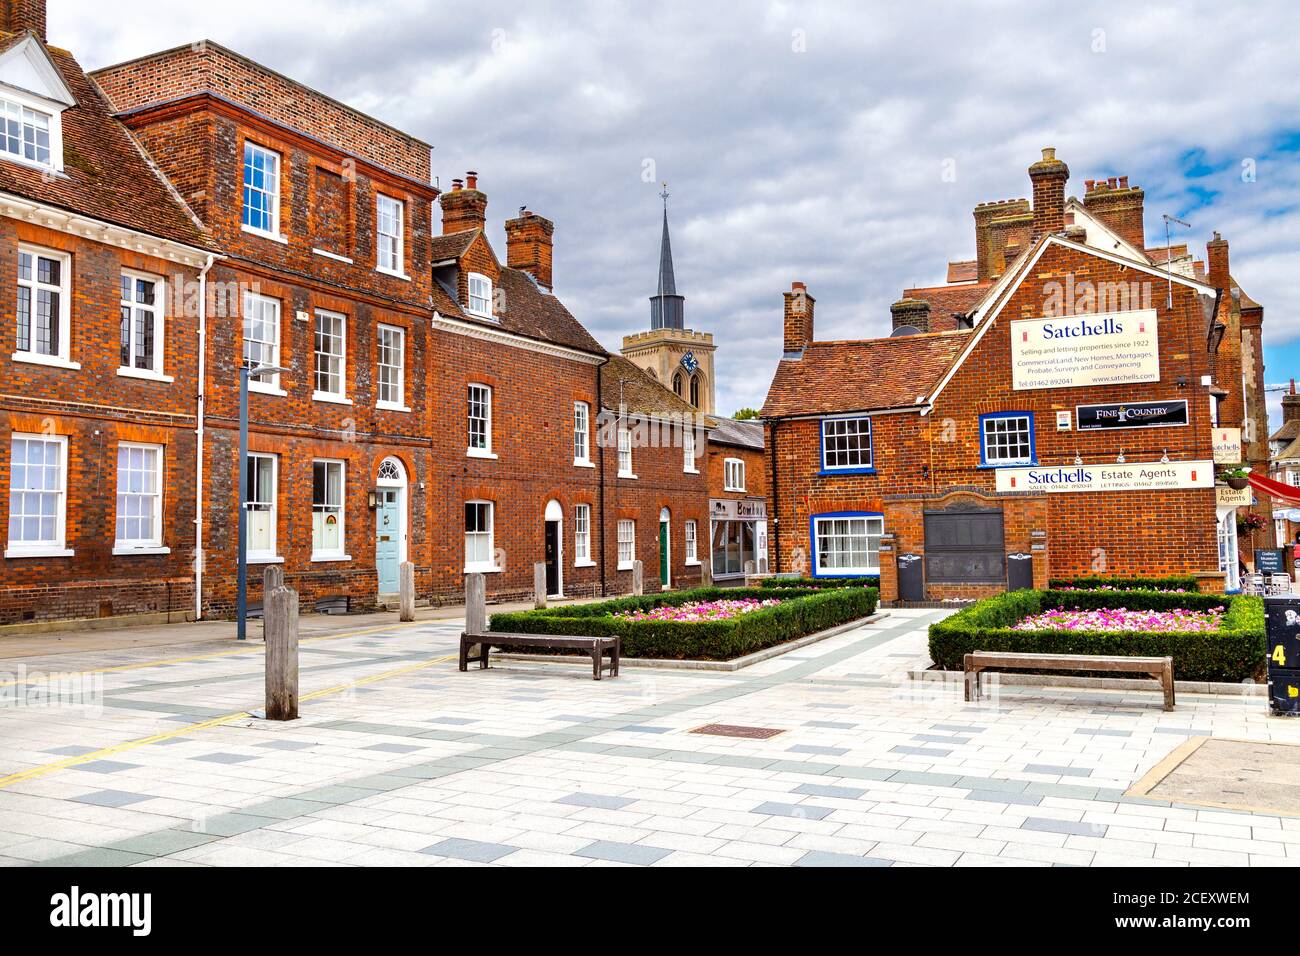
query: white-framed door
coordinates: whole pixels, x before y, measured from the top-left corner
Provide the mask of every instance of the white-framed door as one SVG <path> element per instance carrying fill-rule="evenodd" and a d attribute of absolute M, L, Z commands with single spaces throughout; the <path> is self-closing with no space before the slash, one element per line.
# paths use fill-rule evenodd
<path fill-rule="evenodd" d="M 381 462 L 375 480 L 376 497 L 375 520 L 375 557 L 379 594 L 397 594 L 399 565 L 408 559 L 408 483 L 405 467 L 399 459 L 389 456 Z"/>

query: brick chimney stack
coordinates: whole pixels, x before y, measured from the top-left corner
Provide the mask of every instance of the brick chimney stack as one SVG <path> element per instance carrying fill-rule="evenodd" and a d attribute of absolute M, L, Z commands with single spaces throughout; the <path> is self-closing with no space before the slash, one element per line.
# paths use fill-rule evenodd
<path fill-rule="evenodd" d="M 440 200 L 443 212 L 443 234 L 485 228 L 487 196 L 477 188 L 477 172 L 471 171 L 466 174 L 466 179 L 464 183 L 459 179 L 454 179 L 451 191 L 441 193 Z"/>
<path fill-rule="evenodd" d="M 1127 175 L 1108 179 L 1086 180 L 1083 203 L 1087 211 L 1122 238 L 1140 250 L 1145 247 L 1144 212 L 1144 191 L 1139 187 L 1129 185 Z"/>
<path fill-rule="evenodd" d="M 1290 391 L 1284 394 L 1282 400 L 1282 416 L 1284 422 L 1289 422 L 1295 420 L 1300 420 L 1300 394 L 1297 394 L 1295 380 L 1291 378 L 1290 385 Z"/>
<path fill-rule="evenodd" d="M 532 275 L 539 285 L 548 291 L 552 291 L 553 245 L 553 222 L 524 208 L 517 218 L 505 222 L 507 241 L 507 265 L 512 268 L 519 269 Z"/>
<path fill-rule="evenodd" d="M 807 293 L 806 286 L 804 282 L 794 281 L 791 286 L 791 291 L 784 293 L 784 351 L 786 355 L 801 353 L 814 339 L 814 315 L 815 299 Z"/>
<path fill-rule="evenodd" d="M 894 330 L 907 326 L 913 327 L 922 332 L 929 331 L 930 304 L 927 300 L 905 297 L 891 304 L 892 326 Z"/>
<path fill-rule="evenodd" d="M 13 33 L 29 30 L 44 42 L 47 38 L 47 29 L 46 4 L 45 0 L 0 0 L 0 30 Z"/>
<path fill-rule="evenodd" d="M 1056 157 L 1054 148 L 1049 147 L 1042 150 L 1042 159 L 1029 167 L 1028 171 L 1032 185 L 1033 235 L 1035 239 L 1043 235 L 1062 232 L 1064 225 L 1065 190 L 1069 174 L 1068 166 Z"/>
<path fill-rule="evenodd" d="M 1206 244 L 1207 254 L 1207 281 L 1226 295 L 1230 292 L 1229 245 L 1216 230 L 1212 239 Z"/>

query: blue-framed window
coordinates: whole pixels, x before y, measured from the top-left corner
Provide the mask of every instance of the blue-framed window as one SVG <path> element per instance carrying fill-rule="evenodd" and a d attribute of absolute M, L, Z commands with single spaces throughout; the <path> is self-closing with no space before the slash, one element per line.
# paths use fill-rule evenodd
<path fill-rule="evenodd" d="M 812 573 L 814 577 L 843 577 L 879 574 L 880 566 L 879 556 L 880 540 L 883 533 L 883 514 L 878 512 L 835 512 L 811 515 L 810 520 L 810 537 L 812 557 Z"/>
<path fill-rule="evenodd" d="M 822 473 L 869 473 L 874 471 L 871 418 L 866 417 L 838 417 L 822 419 L 821 424 L 821 451 Z"/>
<path fill-rule="evenodd" d="M 981 465 L 991 467 L 1015 465 L 1031 465 L 1037 463 L 1033 417 L 1032 413 L 1023 411 L 1012 411 L 980 415 Z"/>

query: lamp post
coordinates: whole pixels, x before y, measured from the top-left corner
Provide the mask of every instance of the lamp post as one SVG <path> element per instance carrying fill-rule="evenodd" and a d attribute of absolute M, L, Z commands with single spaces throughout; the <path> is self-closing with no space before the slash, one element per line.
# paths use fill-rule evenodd
<path fill-rule="evenodd" d="M 246 498 L 248 479 L 248 387 L 251 377 L 267 373 L 288 371 L 278 366 L 260 365 L 253 368 L 243 364 L 240 368 L 239 393 L 239 453 L 237 595 L 237 640 L 246 640 L 247 605 L 247 512 L 249 503 Z"/>

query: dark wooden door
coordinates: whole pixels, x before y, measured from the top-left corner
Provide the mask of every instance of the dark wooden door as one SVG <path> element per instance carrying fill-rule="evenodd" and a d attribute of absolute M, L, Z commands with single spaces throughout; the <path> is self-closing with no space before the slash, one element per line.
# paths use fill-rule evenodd
<path fill-rule="evenodd" d="M 1007 579 L 1002 510 L 997 509 L 963 508 L 926 512 L 924 517 L 925 529 L 925 576 L 927 584 L 1005 584 Z"/>

